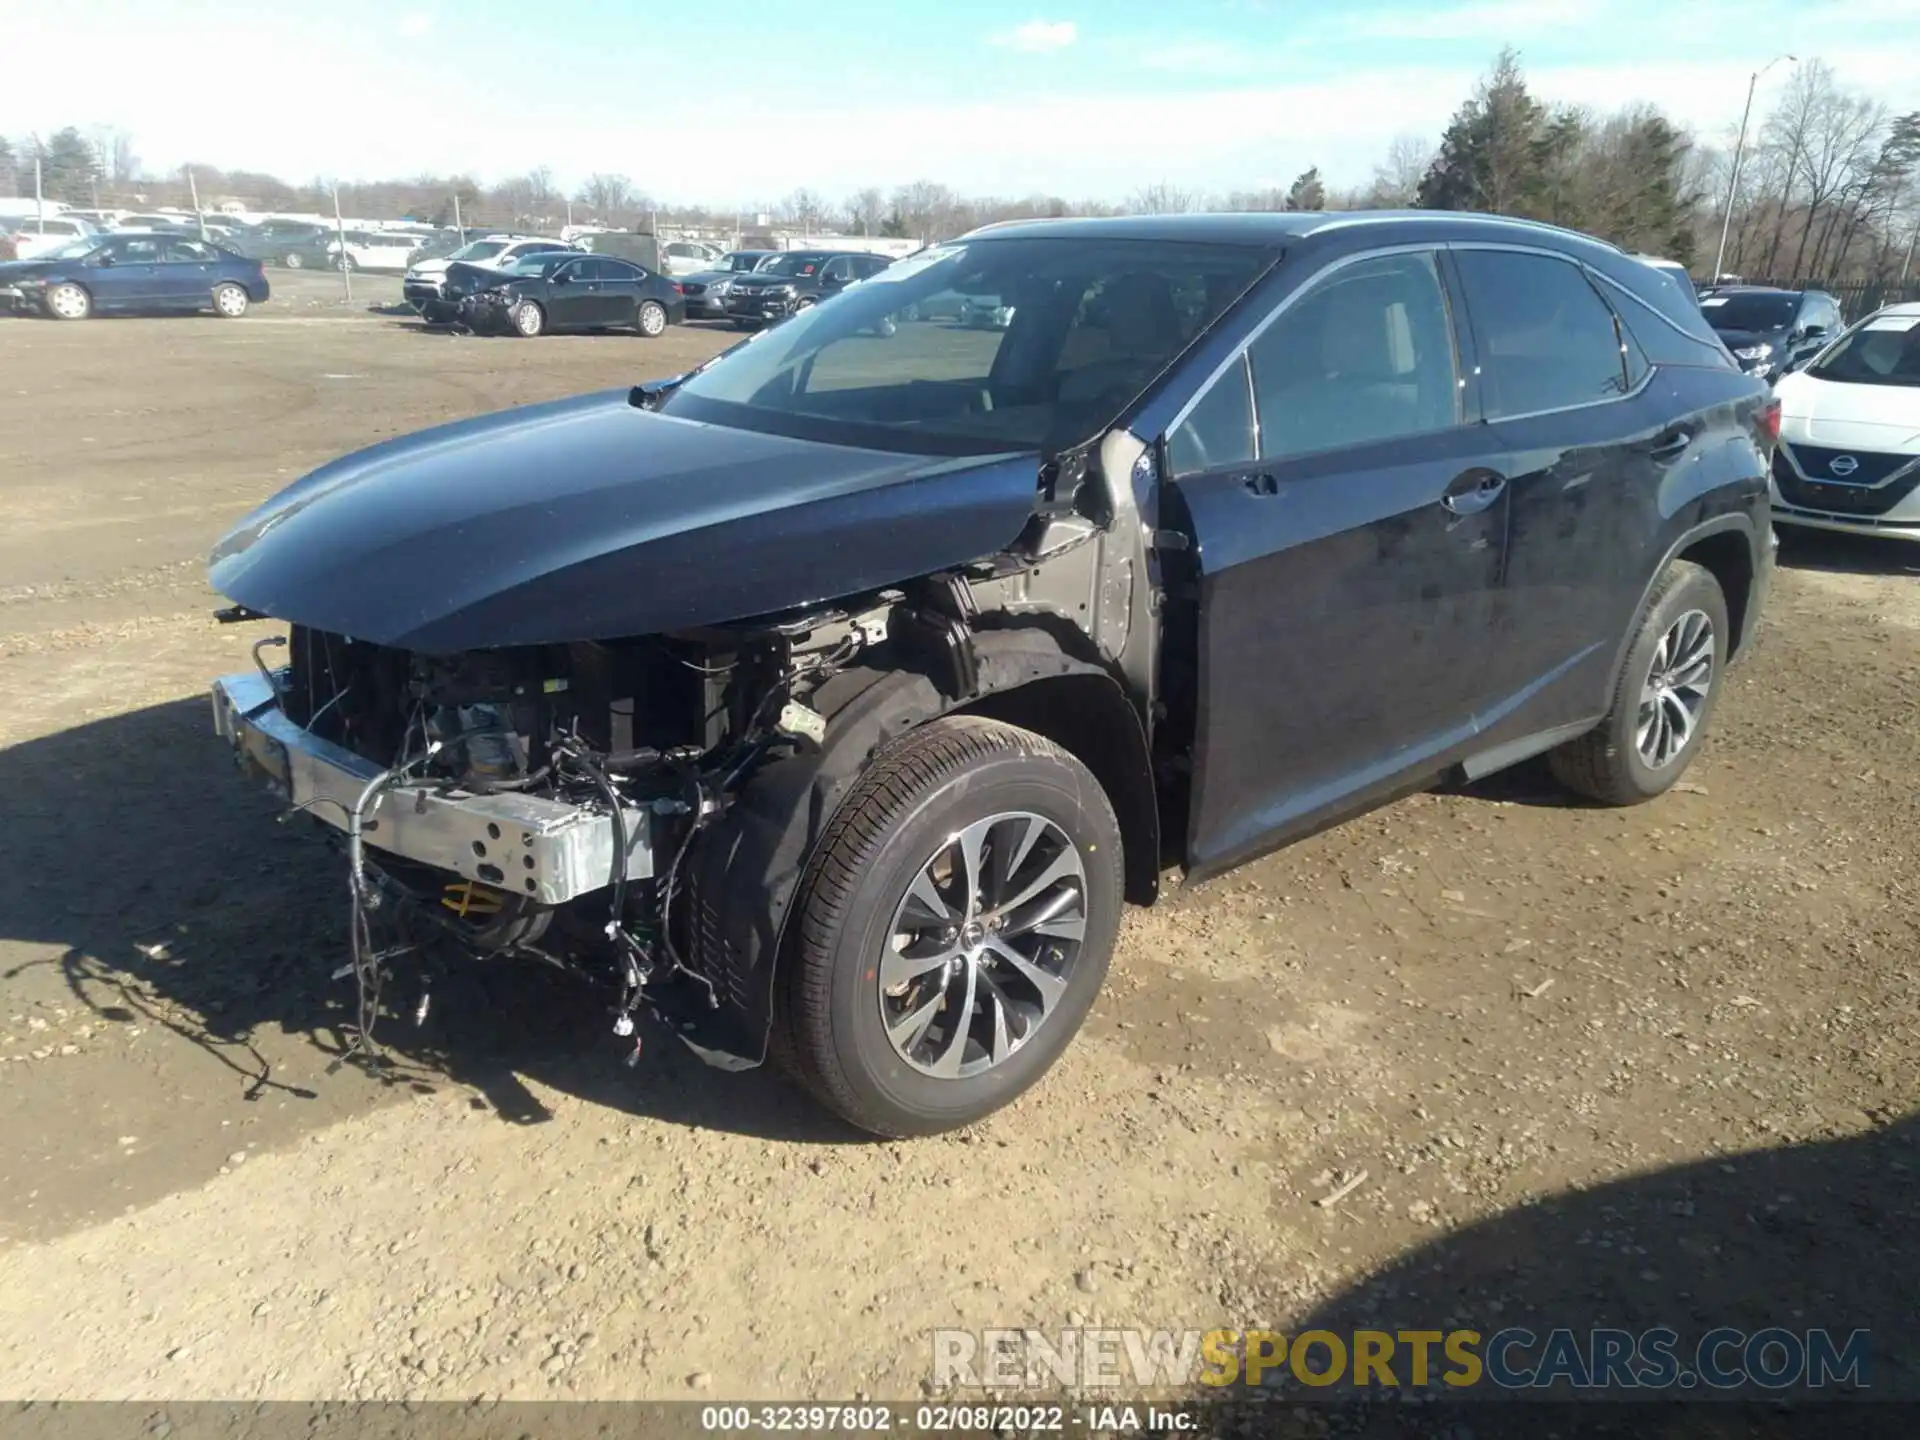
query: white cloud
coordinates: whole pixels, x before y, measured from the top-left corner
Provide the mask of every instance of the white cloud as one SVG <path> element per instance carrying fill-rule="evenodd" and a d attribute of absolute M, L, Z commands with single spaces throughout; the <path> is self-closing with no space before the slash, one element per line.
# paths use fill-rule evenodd
<path fill-rule="evenodd" d="M 1011 31 L 991 37 L 992 44 L 1024 53 L 1041 54 L 1054 52 L 1072 46 L 1078 38 L 1076 25 L 1070 21 L 1051 21 L 1037 19 L 1020 24 Z"/>
<path fill-rule="evenodd" d="M 1450 9 L 1427 7 L 1381 13 L 1355 27 L 1356 33 L 1375 39 L 1475 40 L 1494 44 L 1521 43 L 1542 33 L 1592 22 L 1595 13 L 1587 0 L 1487 0 Z"/>
<path fill-rule="evenodd" d="M 399 23 L 399 34 L 405 38 L 419 38 L 429 33 L 434 28 L 435 16 L 426 12 L 413 12 L 403 16 Z"/>

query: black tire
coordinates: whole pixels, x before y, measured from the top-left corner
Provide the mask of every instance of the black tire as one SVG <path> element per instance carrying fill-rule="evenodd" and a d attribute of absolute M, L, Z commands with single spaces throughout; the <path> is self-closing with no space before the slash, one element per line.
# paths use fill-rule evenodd
<path fill-rule="evenodd" d="M 670 319 L 666 307 L 656 300 L 642 299 L 636 308 L 634 329 L 645 338 L 657 338 L 665 333 Z"/>
<path fill-rule="evenodd" d="M 1663 794 L 1682 777 L 1702 744 L 1722 687 L 1730 632 L 1725 594 L 1713 574 L 1697 564 L 1677 560 L 1661 575 L 1643 607 L 1605 718 L 1597 728 L 1553 750 L 1549 756 L 1550 767 L 1560 782 L 1581 795 L 1607 805 L 1624 806 L 1642 803 Z M 1683 618 L 1693 614 L 1704 615 L 1710 627 L 1711 667 L 1703 697 L 1686 736 L 1669 760 L 1656 765 L 1642 752 L 1640 741 L 1644 699 L 1662 641 Z"/>
<path fill-rule="evenodd" d="M 952 717 L 923 725 L 889 746 L 872 762 L 829 823 L 803 877 L 775 1001 L 775 1049 L 784 1066 L 821 1104 L 856 1127 L 888 1138 L 932 1134 L 965 1126 L 1006 1105 L 1041 1078 L 1076 1035 L 1104 979 L 1118 931 L 1123 892 L 1123 843 L 1109 799 L 1091 773 L 1073 756 L 1038 734 L 977 717 Z M 1053 1007 L 1018 1047 L 987 1069 L 961 1078 L 937 1078 L 909 1064 L 886 1035 L 876 958 L 888 952 L 896 911 L 920 872 L 964 827 L 1010 812 L 1042 817 L 1073 845 L 1083 872 L 1084 936 Z"/>
<path fill-rule="evenodd" d="M 512 331 L 519 336 L 529 338 L 541 335 L 546 327 L 546 315 L 539 303 L 529 300 L 521 300 L 507 313 Z"/>

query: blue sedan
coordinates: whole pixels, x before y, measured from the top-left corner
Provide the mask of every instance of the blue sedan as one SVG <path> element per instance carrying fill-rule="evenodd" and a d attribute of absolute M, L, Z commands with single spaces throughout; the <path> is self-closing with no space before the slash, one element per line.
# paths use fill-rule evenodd
<path fill-rule="evenodd" d="M 237 318 L 270 295 L 263 265 L 187 234 L 125 232 L 85 237 L 25 261 L 0 264 L 0 301 L 19 313 L 43 313 L 62 320 L 82 320 L 97 312 L 140 310 L 211 310 L 220 317 Z"/>

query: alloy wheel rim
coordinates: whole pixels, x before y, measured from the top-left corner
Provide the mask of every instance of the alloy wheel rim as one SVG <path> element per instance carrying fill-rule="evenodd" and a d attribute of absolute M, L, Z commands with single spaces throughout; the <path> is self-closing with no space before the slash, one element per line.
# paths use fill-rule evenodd
<path fill-rule="evenodd" d="M 517 316 L 517 324 L 522 333 L 530 336 L 536 334 L 540 327 L 539 312 L 530 305 L 523 305 L 520 309 Z"/>
<path fill-rule="evenodd" d="M 1057 822 L 1031 812 L 1012 810 L 978 821 L 947 837 L 918 870 L 895 910 L 886 949 L 877 971 L 877 997 L 883 1029 L 896 1054 L 916 1071 L 938 1079 L 967 1079 L 998 1067 L 1031 1042 L 1059 1007 L 1083 948 L 1087 925 L 1087 875 L 1078 849 Z"/>
<path fill-rule="evenodd" d="M 664 328 L 664 313 L 657 305 L 642 306 L 641 319 L 641 328 L 647 335 L 658 335 Z"/>
<path fill-rule="evenodd" d="M 1712 621 L 1702 610 L 1690 610 L 1679 616 L 1665 632 L 1655 650 L 1643 685 L 1636 723 L 1636 746 L 1643 761 L 1652 769 L 1661 769 L 1673 763 L 1694 739 L 1715 677 L 1715 639 Z"/>

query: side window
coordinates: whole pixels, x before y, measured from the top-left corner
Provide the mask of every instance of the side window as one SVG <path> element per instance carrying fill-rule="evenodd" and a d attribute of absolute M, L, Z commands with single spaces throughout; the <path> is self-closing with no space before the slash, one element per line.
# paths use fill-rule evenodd
<path fill-rule="evenodd" d="M 1249 352 L 1262 458 L 1280 458 L 1434 432 L 1458 424 L 1458 384 L 1453 337 L 1444 291 L 1431 253 L 1408 253 L 1364 261 L 1345 267 L 1314 285 L 1253 342 Z"/>
<path fill-rule="evenodd" d="M 216 258 L 212 250 L 207 246 L 197 241 L 189 240 L 172 240 L 166 243 L 163 257 L 166 261 L 178 263 L 202 263 L 211 261 Z"/>
<path fill-rule="evenodd" d="M 566 267 L 569 271 L 572 279 L 579 281 L 597 281 L 610 278 L 606 262 L 595 258 L 588 258 L 577 261 Z"/>
<path fill-rule="evenodd" d="M 1570 261 L 1533 253 L 1465 248 L 1455 252 L 1480 348 L 1480 362 L 1487 419 L 1499 419 L 1599 402 L 1625 394 L 1629 385 L 1613 314 L 1577 266 Z"/>
<path fill-rule="evenodd" d="M 1244 352 L 1216 379 L 1185 418 L 1168 436 L 1168 453 L 1171 472 L 1176 477 L 1230 465 L 1250 463 L 1254 459 L 1255 433 L 1249 365 Z"/>
<path fill-rule="evenodd" d="M 1637 387 L 1646 376 L 1651 368 L 1650 362 L 1633 333 L 1621 320 L 1617 313 L 1614 322 L 1621 356 L 1626 370 L 1626 383 L 1629 390 Z"/>
<path fill-rule="evenodd" d="M 857 262 L 860 278 L 866 278 L 875 275 L 888 268 L 889 262 L 882 256 L 871 256 Z"/>
<path fill-rule="evenodd" d="M 117 254 L 116 259 L 122 263 L 155 263 L 160 257 L 161 250 L 160 241 L 145 237 L 126 241 Z"/>
<path fill-rule="evenodd" d="M 844 258 L 837 258 L 827 263 L 821 273 L 821 280 L 828 282 L 843 282 L 851 279 L 851 262 Z"/>

